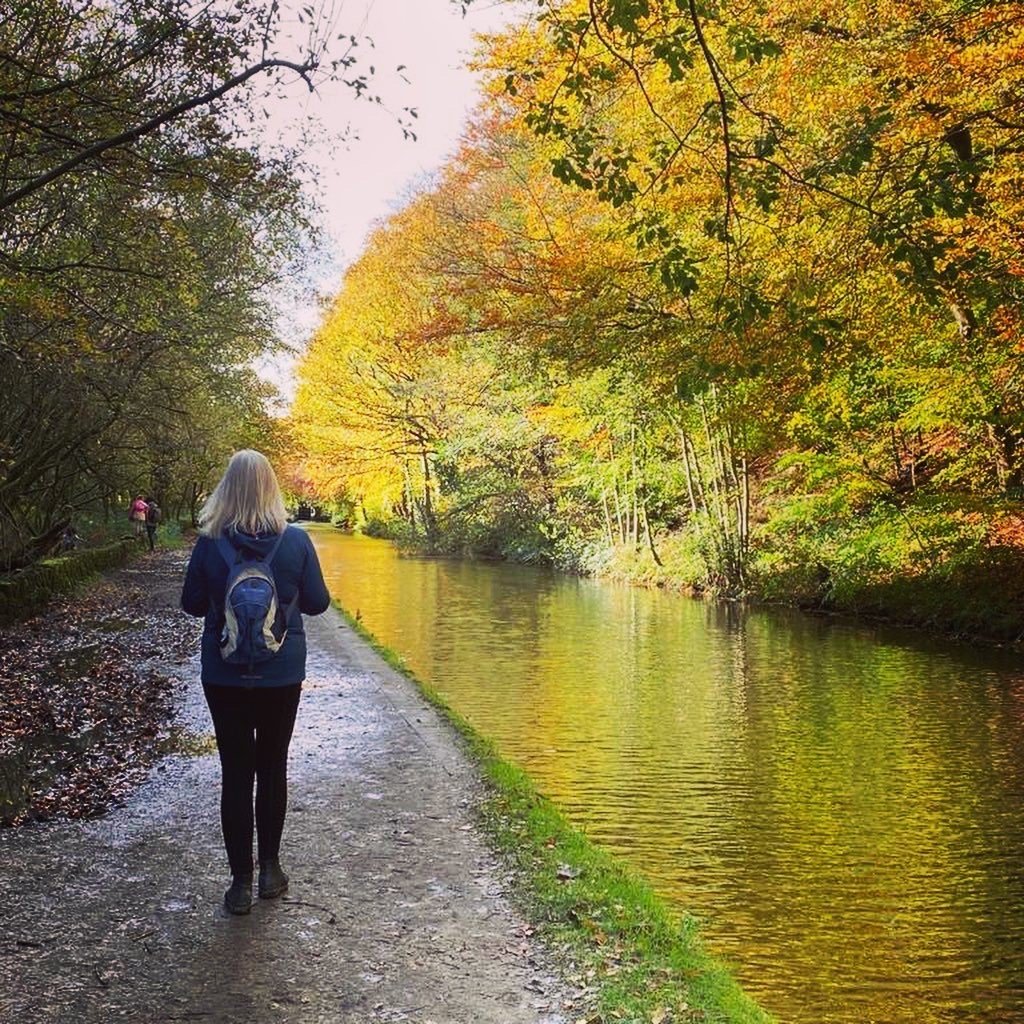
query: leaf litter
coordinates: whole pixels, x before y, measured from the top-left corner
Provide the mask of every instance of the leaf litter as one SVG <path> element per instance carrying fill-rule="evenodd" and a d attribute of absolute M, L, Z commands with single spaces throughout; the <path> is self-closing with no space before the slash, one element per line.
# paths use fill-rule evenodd
<path fill-rule="evenodd" d="M 185 615 L 177 605 L 187 554 L 185 550 L 164 550 L 143 556 L 77 593 L 55 598 L 43 613 L 4 630 L 0 643 L 0 827 L 47 819 L 95 817 L 126 795 L 161 754 L 175 748 L 178 739 L 170 725 L 178 683 L 167 674 L 167 665 L 184 663 L 197 648 L 202 622 Z"/>

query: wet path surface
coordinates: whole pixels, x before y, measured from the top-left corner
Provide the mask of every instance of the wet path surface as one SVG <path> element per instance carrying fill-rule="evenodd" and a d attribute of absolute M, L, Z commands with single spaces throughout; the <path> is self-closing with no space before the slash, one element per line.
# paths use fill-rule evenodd
<path fill-rule="evenodd" d="M 125 805 L 94 822 L 54 822 L 0 832 L 0 1022 L 43 1024 L 120 1021 L 281 1022 L 418 1022 L 422 1024 L 554 1024 L 565 1019 L 558 1009 L 571 994 L 551 976 L 549 955 L 535 946 L 526 927 L 505 899 L 505 877 L 471 825 L 478 783 L 446 725 L 332 611 L 308 623 L 311 657 L 291 755 L 291 802 L 281 858 L 293 881 L 286 900 L 257 902 L 250 917 L 230 918 L 220 908 L 227 875 L 218 821 L 219 770 L 215 755 L 167 757 Z M 194 663 L 176 668 L 185 694 L 179 726 L 204 735 L 210 728 Z"/>

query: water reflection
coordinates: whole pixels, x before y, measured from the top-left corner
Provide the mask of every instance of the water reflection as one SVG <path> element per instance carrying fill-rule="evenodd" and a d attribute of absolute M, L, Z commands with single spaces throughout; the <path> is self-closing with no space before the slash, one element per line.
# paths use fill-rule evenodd
<path fill-rule="evenodd" d="M 665 896 L 704 918 L 709 942 L 735 964 L 745 987 L 782 1021 L 995 1024 L 1024 1022 L 1024 668 L 1018 658 L 946 645 L 909 634 L 861 628 L 794 614 L 741 610 L 518 567 L 399 557 L 388 544 L 318 530 L 314 535 L 332 592 L 518 764 L 594 839 L 633 862 Z"/>

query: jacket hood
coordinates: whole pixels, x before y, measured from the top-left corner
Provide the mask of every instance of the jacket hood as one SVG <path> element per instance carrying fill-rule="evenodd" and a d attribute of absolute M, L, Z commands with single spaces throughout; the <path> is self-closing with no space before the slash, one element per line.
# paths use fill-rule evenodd
<path fill-rule="evenodd" d="M 280 534 L 271 533 L 251 534 L 241 531 L 229 530 L 223 535 L 232 546 L 239 550 L 261 558 L 266 557 L 272 550 Z"/>

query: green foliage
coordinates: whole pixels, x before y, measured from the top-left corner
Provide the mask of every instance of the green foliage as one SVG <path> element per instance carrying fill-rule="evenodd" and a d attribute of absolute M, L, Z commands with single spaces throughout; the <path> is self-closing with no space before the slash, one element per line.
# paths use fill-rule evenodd
<path fill-rule="evenodd" d="M 377 515 L 370 515 L 359 524 L 359 530 L 364 536 L 408 542 L 402 520 L 392 517 L 385 517 Z"/>
<path fill-rule="evenodd" d="M 697 593 L 710 589 L 706 545 L 695 528 L 689 527 L 685 530 L 659 536 L 658 549 L 661 565 L 655 562 L 649 549 L 643 548 L 638 550 L 629 545 L 620 545 L 610 548 L 599 545 L 590 546 L 582 560 L 582 566 L 587 573 L 647 586 Z"/>
<path fill-rule="evenodd" d="M 273 75 L 305 76 L 311 85 L 339 72 L 341 65 L 327 61 L 318 17 L 304 47 L 284 42 L 280 5 L 244 0 L 227 5 L 157 0 L 91 5 L 75 0 L 24 0 L 0 18 L 0 368 L 0 568 L 34 557 L 38 539 L 70 516 L 120 509 L 130 493 L 155 494 L 168 515 L 192 515 L 231 449 L 267 439 L 271 392 L 250 367 L 277 346 L 271 297 L 286 270 L 295 271 L 310 235 L 294 156 L 264 152 L 252 128 Z"/>

